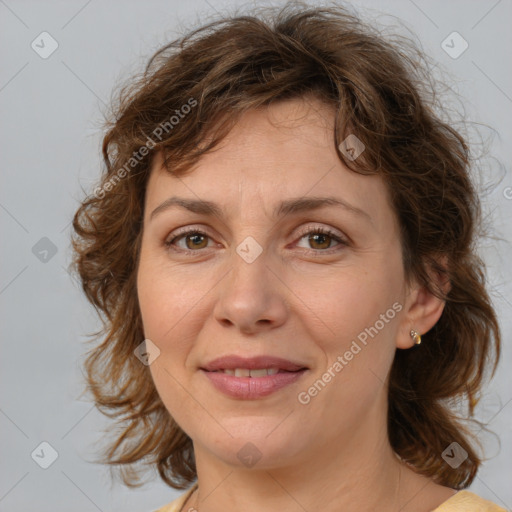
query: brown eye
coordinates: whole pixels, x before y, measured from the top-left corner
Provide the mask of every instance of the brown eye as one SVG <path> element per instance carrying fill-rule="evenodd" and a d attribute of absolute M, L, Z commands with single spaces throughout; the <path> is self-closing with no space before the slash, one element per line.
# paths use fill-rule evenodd
<path fill-rule="evenodd" d="M 311 248 L 318 249 L 326 249 L 330 248 L 331 240 L 332 242 L 332 237 L 327 234 L 321 233 L 314 234 L 310 234 L 308 240 L 310 244 L 313 244 Z M 315 244 L 317 244 L 316 246 L 315 248 Z"/>
<path fill-rule="evenodd" d="M 185 243 L 188 249 L 199 249 L 203 248 L 207 246 L 207 235 L 202 234 L 198 233 L 189 234 L 185 235 Z M 206 245 L 205 243 L 206 240 Z"/>
<path fill-rule="evenodd" d="M 176 236 L 164 244 L 169 247 L 176 246 L 180 250 L 192 252 L 202 249 L 206 248 L 208 246 L 209 236 L 205 233 L 201 231 L 197 230 L 190 230 Z M 185 246 L 178 243 L 184 241 Z"/>
<path fill-rule="evenodd" d="M 320 227 L 316 228 L 310 229 L 302 233 L 301 239 L 307 239 L 308 249 L 320 252 L 325 252 L 332 248 L 332 242 L 338 242 L 334 247 L 335 249 L 338 245 L 345 246 L 349 244 L 346 241 L 338 235 L 330 230 Z"/>

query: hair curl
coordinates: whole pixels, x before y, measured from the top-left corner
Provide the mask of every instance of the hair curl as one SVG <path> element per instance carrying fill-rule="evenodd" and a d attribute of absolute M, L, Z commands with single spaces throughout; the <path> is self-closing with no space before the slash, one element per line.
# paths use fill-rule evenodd
<path fill-rule="evenodd" d="M 84 292 L 103 322 L 104 341 L 89 352 L 85 364 L 88 386 L 100 411 L 119 422 L 120 430 L 100 461 L 118 467 L 126 486 L 139 486 L 140 476 L 133 463 L 143 462 L 156 467 L 162 479 L 170 486 L 182 490 L 197 478 L 192 442 L 168 413 L 156 390 L 149 371 L 132 354 L 144 338 L 136 288 L 136 277 L 141 238 L 145 191 L 153 155 L 158 151 L 164 155 L 166 165 L 177 175 L 185 173 L 205 153 L 216 146 L 245 111 L 278 101 L 313 94 L 336 111 L 333 142 L 337 147 L 347 134 L 355 133 L 367 149 L 353 162 L 338 150 L 341 161 L 354 172 L 382 174 L 400 223 L 405 274 L 447 302 L 441 317 L 415 350 L 397 350 L 389 378 L 388 432 L 392 449 L 418 472 L 457 490 L 469 486 L 481 462 L 473 446 L 475 439 L 451 406 L 453 401 L 468 400 L 470 418 L 488 367 L 494 372 L 500 353 L 500 328 L 486 288 L 484 264 L 475 252 L 481 217 L 480 201 L 470 176 L 470 149 L 461 134 L 441 118 L 425 57 L 409 39 L 385 37 L 344 8 L 332 6 L 313 8 L 301 3 L 290 3 L 280 8 L 267 8 L 251 15 L 230 16 L 210 23 L 165 46 L 152 56 L 144 72 L 121 90 L 106 127 L 102 150 L 105 167 L 99 187 L 81 203 L 73 218 L 73 269 L 78 273 Z M 458 468 L 450 468 L 440 455 L 455 440 L 470 454 Z M 446 295 L 433 283 L 431 271 L 447 277 L 451 287 Z M 180 118 L 177 125 L 169 119 L 175 113 Z"/>

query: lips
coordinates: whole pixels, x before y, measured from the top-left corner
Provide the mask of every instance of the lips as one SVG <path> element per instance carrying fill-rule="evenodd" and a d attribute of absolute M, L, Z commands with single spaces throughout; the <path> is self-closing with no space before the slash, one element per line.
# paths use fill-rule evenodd
<path fill-rule="evenodd" d="M 218 358 L 202 366 L 200 369 L 210 372 L 241 369 L 250 370 L 270 369 L 273 370 L 277 369 L 280 372 L 295 372 L 300 370 L 307 369 L 306 365 L 276 357 L 263 355 L 249 358 L 233 355 L 226 355 Z"/>
<path fill-rule="evenodd" d="M 259 356 L 248 358 L 232 355 L 217 358 L 198 369 L 216 389 L 232 399 L 245 400 L 253 400 L 262 399 L 298 381 L 309 370 L 305 365 L 284 359 L 270 356 Z"/>

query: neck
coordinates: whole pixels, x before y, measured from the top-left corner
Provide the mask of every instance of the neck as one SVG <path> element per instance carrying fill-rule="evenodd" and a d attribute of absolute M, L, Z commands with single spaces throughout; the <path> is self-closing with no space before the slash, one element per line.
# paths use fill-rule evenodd
<path fill-rule="evenodd" d="M 412 472 L 396 457 L 389 444 L 386 431 L 370 437 L 362 425 L 351 440 L 344 439 L 330 440 L 320 450 L 316 446 L 312 453 L 301 456 L 303 463 L 262 469 L 235 468 L 225 464 L 206 450 L 194 444 L 196 456 L 199 489 L 182 510 L 186 511 L 192 506 L 199 512 L 218 512 L 228 510 L 243 510 L 247 512 L 266 510 L 311 510 L 357 512 L 370 511 L 391 512 L 399 509 L 398 503 L 405 500 L 400 488 L 401 480 Z M 344 447 L 336 452 L 333 446 Z M 374 439 L 370 444 L 367 439 Z"/>

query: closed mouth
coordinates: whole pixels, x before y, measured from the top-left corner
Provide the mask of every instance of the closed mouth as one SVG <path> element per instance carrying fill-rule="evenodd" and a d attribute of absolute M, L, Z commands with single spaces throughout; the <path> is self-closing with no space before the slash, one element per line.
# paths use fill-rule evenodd
<path fill-rule="evenodd" d="M 209 372 L 221 372 L 230 375 L 240 377 L 262 377 L 279 373 L 288 372 L 297 372 L 307 369 L 303 363 L 298 362 L 293 362 L 284 358 L 267 355 L 257 355 L 250 357 L 245 357 L 233 354 L 219 357 L 217 359 L 201 365 L 199 369 Z"/>
<path fill-rule="evenodd" d="M 290 371 L 282 369 L 276 368 L 249 369 L 243 368 L 236 368 L 234 369 L 222 369 L 212 371 L 218 373 L 223 373 L 231 376 L 238 377 L 247 377 L 256 378 L 270 376 L 274 375 L 278 373 L 295 373 L 300 372 L 307 369 L 303 368 L 298 370 Z"/>

